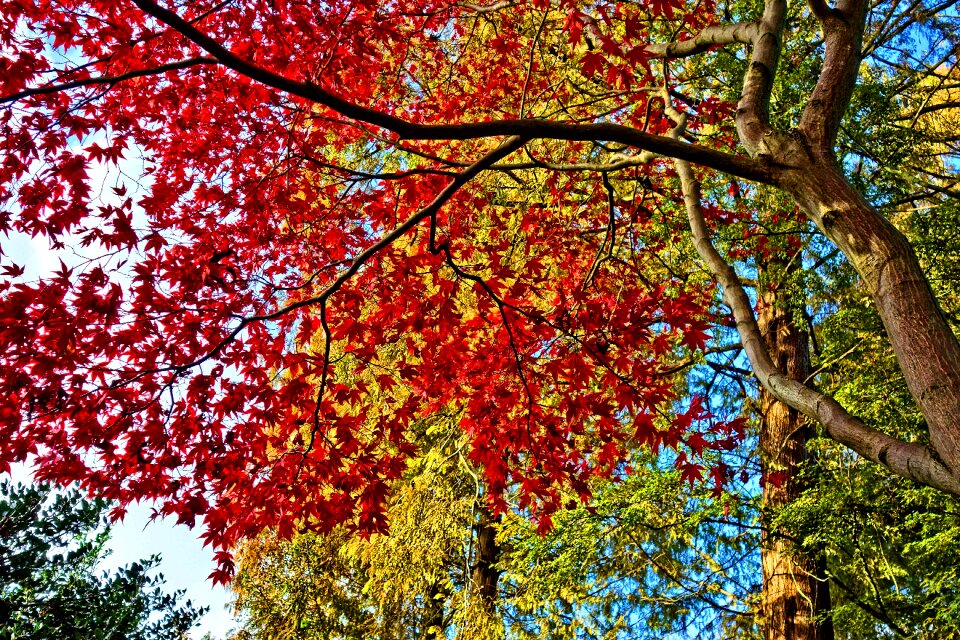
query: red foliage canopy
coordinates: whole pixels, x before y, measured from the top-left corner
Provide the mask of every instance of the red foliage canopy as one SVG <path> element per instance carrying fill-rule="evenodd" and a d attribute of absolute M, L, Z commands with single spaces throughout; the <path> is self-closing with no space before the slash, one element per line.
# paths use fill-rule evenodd
<path fill-rule="evenodd" d="M 346 521 L 367 530 L 380 529 L 387 486 L 405 470 L 412 422 L 439 413 L 455 414 L 472 441 L 471 460 L 483 468 L 493 503 L 503 506 L 503 490 L 516 486 L 523 506 L 546 513 L 559 506 L 559 486 L 586 494 L 589 475 L 615 472 L 627 445 L 675 446 L 711 420 L 695 403 L 676 420 L 671 372 L 679 350 L 703 348 L 712 292 L 663 274 L 657 253 L 674 241 L 669 221 L 604 180 L 583 178 L 606 148 L 598 139 L 692 158 L 750 179 L 756 169 L 721 151 L 682 143 L 663 135 L 672 125 L 649 91 L 647 36 L 680 4 L 655 0 L 648 9 L 620 3 L 575 3 L 502 3 L 485 8 L 449 0 L 188 2 L 169 8 L 150 1 L 0 1 L 0 101 L 2 229 L 46 238 L 54 249 L 85 247 L 97 258 L 76 260 L 38 281 L 26 281 L 20 266 L 6 262 L 0 293 L 0 465 L 32 459 L 38 479 L 79 483 L 122 504 L 150 498 L 185 523 L 204 520 L 207 540 L 221 550 L 267 526 L 326 528 Z M 637 186 L 670 168 L 620 148 L 618 170 Z M 708 100 L 690 130 L 727 115 L 730 107 Z M 712 13 L 704 7 L 672 26 L 698 30 Z M 715 439 L 727 446 L 728 425 L 714 424 Z M 101 184 L 107 171 L 122 173 L 111 190 Z"/>

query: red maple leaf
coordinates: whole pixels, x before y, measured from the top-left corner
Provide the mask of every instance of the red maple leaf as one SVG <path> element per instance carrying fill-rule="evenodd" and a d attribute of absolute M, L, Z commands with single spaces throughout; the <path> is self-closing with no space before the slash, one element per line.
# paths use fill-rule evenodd
<path fill-rule="evenodd" d="M 587 51 L 581 58 L 581 70 L 584 76 L 590 77 L 596 75 L 602 75 L 604 67 L 607 65 L 607 60 L 602 54 L 592 51 Z"/>

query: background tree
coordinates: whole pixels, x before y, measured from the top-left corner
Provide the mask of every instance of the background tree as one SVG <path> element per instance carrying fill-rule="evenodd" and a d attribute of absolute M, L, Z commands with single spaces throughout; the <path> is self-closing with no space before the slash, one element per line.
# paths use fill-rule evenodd
<path fill-rule="evenodd" d="M 390 533 L 361 536 L 342 527 L 326 534 L 301 533 L 286 542 L 269 531 L 241 546 L 237 574 L 231 585 L 244 633 L 256 638 L 379 638 L 445 638 L 449 629 L 457 629 L 460 638 L 492 638 L 501 625 L 495 613 L 499 600 L 497 581 L 500 558 L 482 547 L 485 536 L 497 533 L 487 523 L 490 519 L 478 473 L 466 460 L 467 441 L 450 416 L 436 418 L 415 427 L 422 453 L 413 460 L 404 478 L 395 484 L 389 507 Z"/>
<path fill-rule="evenodd" d="M 55 492 L 46 487 L 17 485 L 4 480 L 0 485 L 0 639 L 63 640 L 80 637 L 101 640 L 181 640 L 205 612 L 182 600 L 183 592 L 165 593 L 162 589 L 164 577 L 151 571 L 159 561 L 158 556 L 123 567 L 114 573 L 98 572 L 98 564 L 105 558 L 109 531 L 103 524 L 108 505 L 102 501 L 86 501 L 76 492 Z"/>

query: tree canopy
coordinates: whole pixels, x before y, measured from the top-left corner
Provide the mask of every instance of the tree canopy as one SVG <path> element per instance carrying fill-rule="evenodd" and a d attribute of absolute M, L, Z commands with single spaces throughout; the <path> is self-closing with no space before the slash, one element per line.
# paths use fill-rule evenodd
<path fill-rule="evenodd" d="M 724 484 L 731 471 L 719 454 L 745 445 L 745 418 L 683 388 L 677 374 L 712 355 L 741 349 L 740 380 L 754 375 L 770 398 L 821 427 L 826 436 L 897 475 L 952 495 L 960 491 L 960 346 L 942 306 L 953 306 L 944 266 L 920 266 L 930 254 L 915 233 L 937 218 L 912 217 L 913 230 L 890 222 L 898 207 L 933 207 L 953 197 L 954 139 L 942 122 L 954 116 L 954 3 L 768 0 L 760 4 L 699 2 L 364 2 L 33 2 L 1 1 L 0 133 L 6 154 L 0 164 L 1 230 L 45 238 L 53 249 L 83 251 L 37 281 L 26 281 L 22 265 L 4 262 L 0 290 L 0 465 L 32 459 L 39 479 L 81 485 L 121 504 L 150 498 L 187 525 L 200 518 L 222 564 L 215 579 L 230 577 L 230 546 L 272 527 L 284 538 L 296 529 L 383 531 L 389 491 L 416 450 L 413 423 L 451 413 L 469 439 L 469 461 L 481 471 L 490 512 L 529 511 L 544 532 L 569 495 L 586 500 L 594 478 L 625 478 L 632 450 L 668 451 L 683 482 Z M 923 423 L 918 436 L 861 418 L 817 380 L 791 373 L 771 350 L 761 279 L 769 256 L 781 257 L 783 273 L 847 263 L 869 299 Z M 876 131 L 844 129 L 870 102 L 889 102 L 900 135 L 925 132 L 928 147 L 905 166 L 917 188 L 895 202 L 883 188 L 893 159 Z M 769 230 L 786 221 L 811 237 L 810 243 L 771 243 Z M 121 176 L 112 187 L 96 181 L 110 167 Z M 819 308 L 825 314 L 843 312 L 839 299 Z"/>

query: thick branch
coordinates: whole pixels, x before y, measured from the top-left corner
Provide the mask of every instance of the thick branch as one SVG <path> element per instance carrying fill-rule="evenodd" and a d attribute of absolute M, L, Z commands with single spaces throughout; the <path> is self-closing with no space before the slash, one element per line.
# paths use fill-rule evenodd
<path fill-rule="evenodd" d="M 784 27 L 787 7 L 785 0 L 767 0 L 763 16 L 758 26 L 749 67 L 745 75 L 736 118 L 737 129 L 741 141 L 751 155 L 756 154 L 761 148 L 764 136 L 770 132 L 769 117 L 769 102 L 782 44 L 781 40 Z"/>
<path fill-rule="evenodd" d="M 297 81 L 265 69 L 235 55 L 214 39 L 202 32 L 175 13 L 148 0 L 134 0 L 135 4 L 148 14 L 179 32 L 218 60 L 223 65 L 257 82 L 327 107 L 349 118 L 377 126 L 395 133 L 405 139 L 438 140 L 458 140 L 502 136 L 520 136 L 529 140 L 541 138 L 572 141 L 606 140 L 653 152 L 663 156 L 679 158 L 749 180 L 769 184 L 778 184 L 779 168 L 747 158 L 643 132 L 632 127 L 610 123 L 593 123 L 585 124 L 529 119 L 456 124 L 427 125 L 412 123 L 401 118 L 353 103 L 313 83 Z"/>
<path fill-rule="evenodd" d="M 824 60 L 818 80 L 810 99 L 803 112 L 799 126 L 808 143 L 815 152 L 825 156 L 832 156 L 840 121 L 847 109 L 859 71 L 863 33 L 866 19 L 866 3 L 861 0 L 844 0 L 835 11 L 817 12 L 824 34 Z"/>
<path fill-rule="evenodd" d="M 707 51 L 717 45 L 724 45 L 736 43 L 753 44 L 759 32 L 759 24 L 750 22 L 726 25 L 709 26 L 692 38 L 687 40 L 647 46 L 645 50 L 657 57 L 678 58 L 693 56 Z"/>
<path fill-rule="evenodd" d="M 848 447 L 870 461 L 883 465 L 898 475 L 952 494 L 960 495 L 960 481 L 923 445 L 903 442 L 868 427 L 860 420 L 852 416 L 835 400 L 785 376 L 772 361 L 760 333 L 751 303 L 734 270 L 713 247 L 701 208 L 699 185 L 689 164 L 678 160 L 676 166 L 682 183 L 685 204 L 696 250 L 722 287 L 724 300 L 732 309 L 739 335 L 758 381 L 779 400 L 823 425 L 831 438 Z"/>
<path fill-rule="evenodd" d="M 829 6 L 826 0 L 807 0 L 807 4 L 810 9 L 812 14 L 819 20 L 822 21 L 828 19 L 832 14 L 832 10 Z"/>
<path fill-rule="evenodd" d="M 924 446 L 901 441 L 866 426 L 863 422 L 851 415 L 835 400 L 781 373 L 771 358 L 755 317 L 752 304 L 733 267 L 725 261 L 712 244 L 702 210 L 700 186 L 689 163 L 676 159 L 675 164 L 681 184 L 685 206 L 696 250 L 723 290 L 723 299 L 732 310 L 742 345 L 757 379 L 775 398 L 823 425 L 831 438 L 848 447 L 870 461 L 883 465 L 898 475 L 956 495 L 960 495 L 960 480 Z M 686 123 L 686 117 L 674 109 L 665 96 L 665 111 L 677 124 L 670 135 L 679 136 Z"/>

